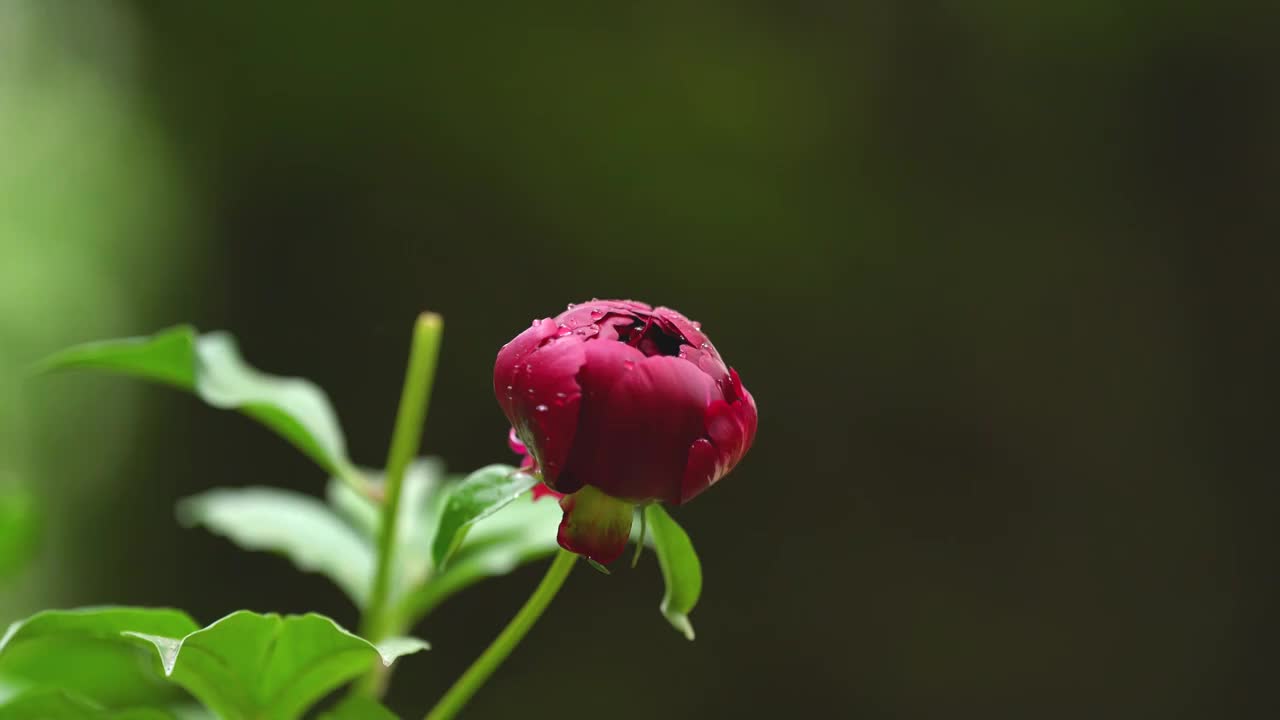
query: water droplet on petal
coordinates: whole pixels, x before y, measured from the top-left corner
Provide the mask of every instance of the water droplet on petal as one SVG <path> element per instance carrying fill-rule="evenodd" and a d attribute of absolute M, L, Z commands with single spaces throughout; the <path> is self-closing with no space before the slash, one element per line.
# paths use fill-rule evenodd
<path fill-rule="evenodd" d="M 547 405 L 543 404 L 539 404 L 534 408 L 536 412 L 547 412 L 549 409 Z"/>
<path fill-rule="evenodd" d="M 701 349 L 705 350 L 709 348 L 710 344 L 707 342 L 702 342 L 700 346 Z"/>
<path fill-rule="evenodd" d="M 528 393 L 529 395 L 533 395 L 535 391 L 532 387 L 528 389 Z"/>
<path fill-rule="evenodd" d="M 625 369 L 630 370 L 634 369 L 635 362 L 629 360 L 625 360 L 623 364 Z"/>
<path fill-rule="evenodd" d="M 571 310 L 575 308 L 576 304 L 571 302 L 567 304 L 567 309 Z"/>
<path fill-rule="evenodd" d="M 531 327 L 535 327 L 539 324 L 540 320 L 536 318 L 531 321 Z"/>
<path fill-rule="evenodd" d="M 558 398 L 562 399 L 567 398 L 567 393 L 563 392 L 558 392 L 554 395 Z"/>
<path fill-rule="evenodd" d="M 693 321 L 692 325 L 693 325 L 694 329 L 699 331 L 703 328 L 701 323 L 697 321 Z"/>

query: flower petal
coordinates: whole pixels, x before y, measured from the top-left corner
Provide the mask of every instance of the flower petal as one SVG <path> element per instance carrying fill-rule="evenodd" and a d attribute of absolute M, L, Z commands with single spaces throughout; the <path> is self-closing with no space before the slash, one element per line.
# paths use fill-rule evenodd
<path fill-rule="evenodd" d="M 585 361 L 584 342 L 575 335 L 552 338 L 526 357 L 515 374 L 511 403 L 515 420 L 514 425 L 520 438 L 534 456 L 546 483 L 563 491 L 572 492 L 576 487 L 560 487 L 557 480 L 567 461 L 577 429 L 581 394 L 577 376 Z"/>
<path fill-rule="evenodd" d="M 527 356 L 535 351 L 546 340 L 555 336 L 557 332 L 556 323 L 549 318 L 533 321 L 532 326 L 521 333 L 499 351 L 494 367 L 494 387 L 495 395 L 504 412 L 514 426 L 516 421 L 513 405 L 514 393 L 517 372 Z"/>
<path fill-rule="evenodd" d="M 540 473 L 535 459 L 521 440 L 520 440 L 514 427 L 509 429 L 508 440 L 508 445 L 511 450 L 522 458 L 520 469 L 526 473 L 535 474 Z"/>
<path fill-rule="evenodd" d="M 602 321 L 609 315 L 618 315 L 628 317 L 637 317 L 646 316 L 651 313 L 651 308 L 646 304 L 628 300 L 592 300 L 592 301 L 574 305 L 557 317 L 556 322 L 565 326 L 571 331 L 587 328 Z"/>
<path fill-rule="evenodd" d="M 678 357 L 694 365 L 714 381 L 720 390 L 720 394 L 727 394 L 726 390 L 732 384 L 729 370 L 712 347 L 708 344 L 706 348 L 687 345 L 681 347 Z"/>
<path fill-rule="evenodd" d="M 667 329 L 670 334 L 682 336 L 687 344 L 696 348 L 710 348 L 718 360 L 718 355 L 710 344 L 709 338 L 701 332 L 700 326 L 676 310 L 666 307 L 658 307 L 653 312 L 654 317 Z"/>
<path fill-rule="evenodd" d="M 718 477 L 720 456 L 713 445 L 705 438 L 699 438 L 690 446 L 688 458 L 683 476 L 679 504 L 683 504 L 697 495 L 710 486 Z"/>
<path fill-rule="evenodd" d="M 557 500 L 565 496 L 560 493 L 552 489 L 544 483 L 539 483 L 532 488 L 532 497 L 534 501 L 536 501 L 544 497 L 551 497 Z"/>
<path fill-rule="evenodd" d="M 730 370 L 731 377 L 729 385 L 730 396 L 738 398 L 730 402 L 715 400 L 708 406 L 706 414 L 706 432 L 709 439 L 701 439 L 692 444 L 683 480 L 680 504 L 688 501 L 729 473 L 750 449 L 756 433 L 758 417 L 754 400 L 742 385 L 736 371 Z"/>
<path fill-rule="evenodd" d="M 614 497 L 636 501 L 660 499 L 673 503 L 681 502 L 682 483 L 691 443 L 705 435 L 705 412 L 712 398 L 721 397 L 713 381 L 689 362 L 670 356 L 643 357 L 642 353 L 622 343 L 588 343 L 588 361 L 579 380 L 587 394 L 584 401 L 578 439 L 571 454 L 567 471 L 578 482 L 595 486 Z"/>
<path fill-rule="evenodd" d="M 514 427 L 509 430 L 508 439 L 508 445 L 512 452 L 523 457 L 529 454 L 527 448 L 519 438 Z"/>

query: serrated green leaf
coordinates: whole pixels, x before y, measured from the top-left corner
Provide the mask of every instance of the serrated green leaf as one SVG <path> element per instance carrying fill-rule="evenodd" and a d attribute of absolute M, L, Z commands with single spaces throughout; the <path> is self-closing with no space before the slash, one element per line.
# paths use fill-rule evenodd
<path fill-rule="evenodd" d="M 694 640 L 694 631 L 687 614 L 695 607 L 700 595 L 702 583 L 700 562 L 687 534 L 659 504 L 650 504 L 645 509 L 649 536 L 653 539 L 653 544 L 661 569 L 666 589 L 659 608 L 672 625 L 690 640 Z"/>
<path fill-rule="evenodd" d="M 368 697 L 360 695 L 350 695 L 332 709 L 319 715 L 319 720 L 399 720 L 390 710 L 376 701 Z"/>
<path fill-rule="evenodd" d="M 214 489 L 183 500 L 177 506 L 179 521 L 188 526 L 200 525 L 248 550 L 273 552 L 289 557 L 301 570 L 323 574 L 335 582 L 358 607 L 364 607 L 373 575 L 375 552 L 369 541 L 338 516 L 329 506 L 317 499 L 300 493 L 268 487 Z"/>
<path fill-rule="evenodd" d="M 6 685 L 29 689 L 52 688 L 74 693 L 107 708 L 124 708 L 142 705 L 158 705 L 180 699 L 184 694 L 157 674 L 149 658 L 120 634 L 127 631 L 183 636 L 199 627 L 189 616 L 177 610 L 116 607 L 99 607 L 73 610 L 49 610 L 13 623 L 0 640 L 0 676 Z"/>
<path fill-rule="evenodd" d="M 444 568 L 451 554 L 457 550 L 471 525 L 503 508 L 519 496 L 528 491 L 538 482 L 536 478 L 513 467 L 505 465 L 491 465 L 476 470 L 455 486 L 451 487 L 443 508 L 432 546 L 432 561 L 435 568 Z"/>
<path fill-rule="evenodd" d="M 399 656 L 427 648 L 421 640 L 396 638 L 378 646 L 347 631 L 325 616 L 313 614 L 285 616 L 238 611 L 200 630 L 179 637 L 140 633 L 127 634 L 151 645 L 158 652 L 164 674 L 189 691 L 224 720 L 288 720 L 298 717 L 312 704 L 342 684 L 364 672 L 376 658 L 388 667 Z"/>
<path fill-rule="evenodd" d="M 243 361 L 231 335 L 221 332 L 198 335 L 192 326 L 177 326 L 148 337 L 94 342 L 70 348 L 45 359 L 35 368 L 42 372 L 75 369 L 91 369 L 118 373 L 159 382 L 195 392 L 205 402 L 220 409 L 237 410 L 259 421 L 289 441 L 330 472 L 339 473 L 349 469 L 344 438 L 328 397 L 318 386 L 304 379 L 270 375 L 257 370 Z"/>
<path fill-rule="evenodd" d="M 43 689 L 25 692 L 0 705 L 0 720 L 174 720 L 175 716 L 164 709 L 143 707 L 112 710 L 72 692 L 55 689 Z"/>

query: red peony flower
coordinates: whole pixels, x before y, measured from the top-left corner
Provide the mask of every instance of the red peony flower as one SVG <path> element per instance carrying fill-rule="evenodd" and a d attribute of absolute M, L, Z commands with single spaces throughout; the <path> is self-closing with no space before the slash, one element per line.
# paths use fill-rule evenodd
<path fill-rule="evenodd" d="M 617 558 L 625 548 L 635 505 L 653 502 L 684 504 L 730 472 L 751 446 L 757 427 L 756 405 L 735 371 L 727 367 L 698 324 L 671 309 L 620 300 L 595 300 L 569 309 L 554 319 L 540 319 L 500 350 L 494 370 L 494 393 L 513 427 L 512 448 L 518 452 L 527 447 L 530 465 L 550 488 L 564 496 L 560 501 L 565 513 L 558 536 L 561 546 L 605 564 Z"/>

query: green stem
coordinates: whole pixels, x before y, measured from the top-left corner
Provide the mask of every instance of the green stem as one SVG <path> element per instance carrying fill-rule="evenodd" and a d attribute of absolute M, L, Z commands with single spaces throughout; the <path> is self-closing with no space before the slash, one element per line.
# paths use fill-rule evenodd
<path fill-rule="evenodd" d="M 433 313 L 422 313 L 415 323 L 410 354 L 387 462 L 380 532 L 378 539 L 376 569 L 368 603 L 362 619 L 362 635 L 374 643 L 382 640 L 387 632 L 386 620 L 402 484 L 406 469 L 417 454 L 430 398 L 443 327 L 443 318 Z"/>
<path fill-rule="evenodd" d="M 557 593 L 574 566 L 577 555 L 561 549 L 544 577 L 521 609 L 493 642 L 455 683 L 427 715 L 425 720 L 449 720 L 454 717 L 525 636 Z"/>

